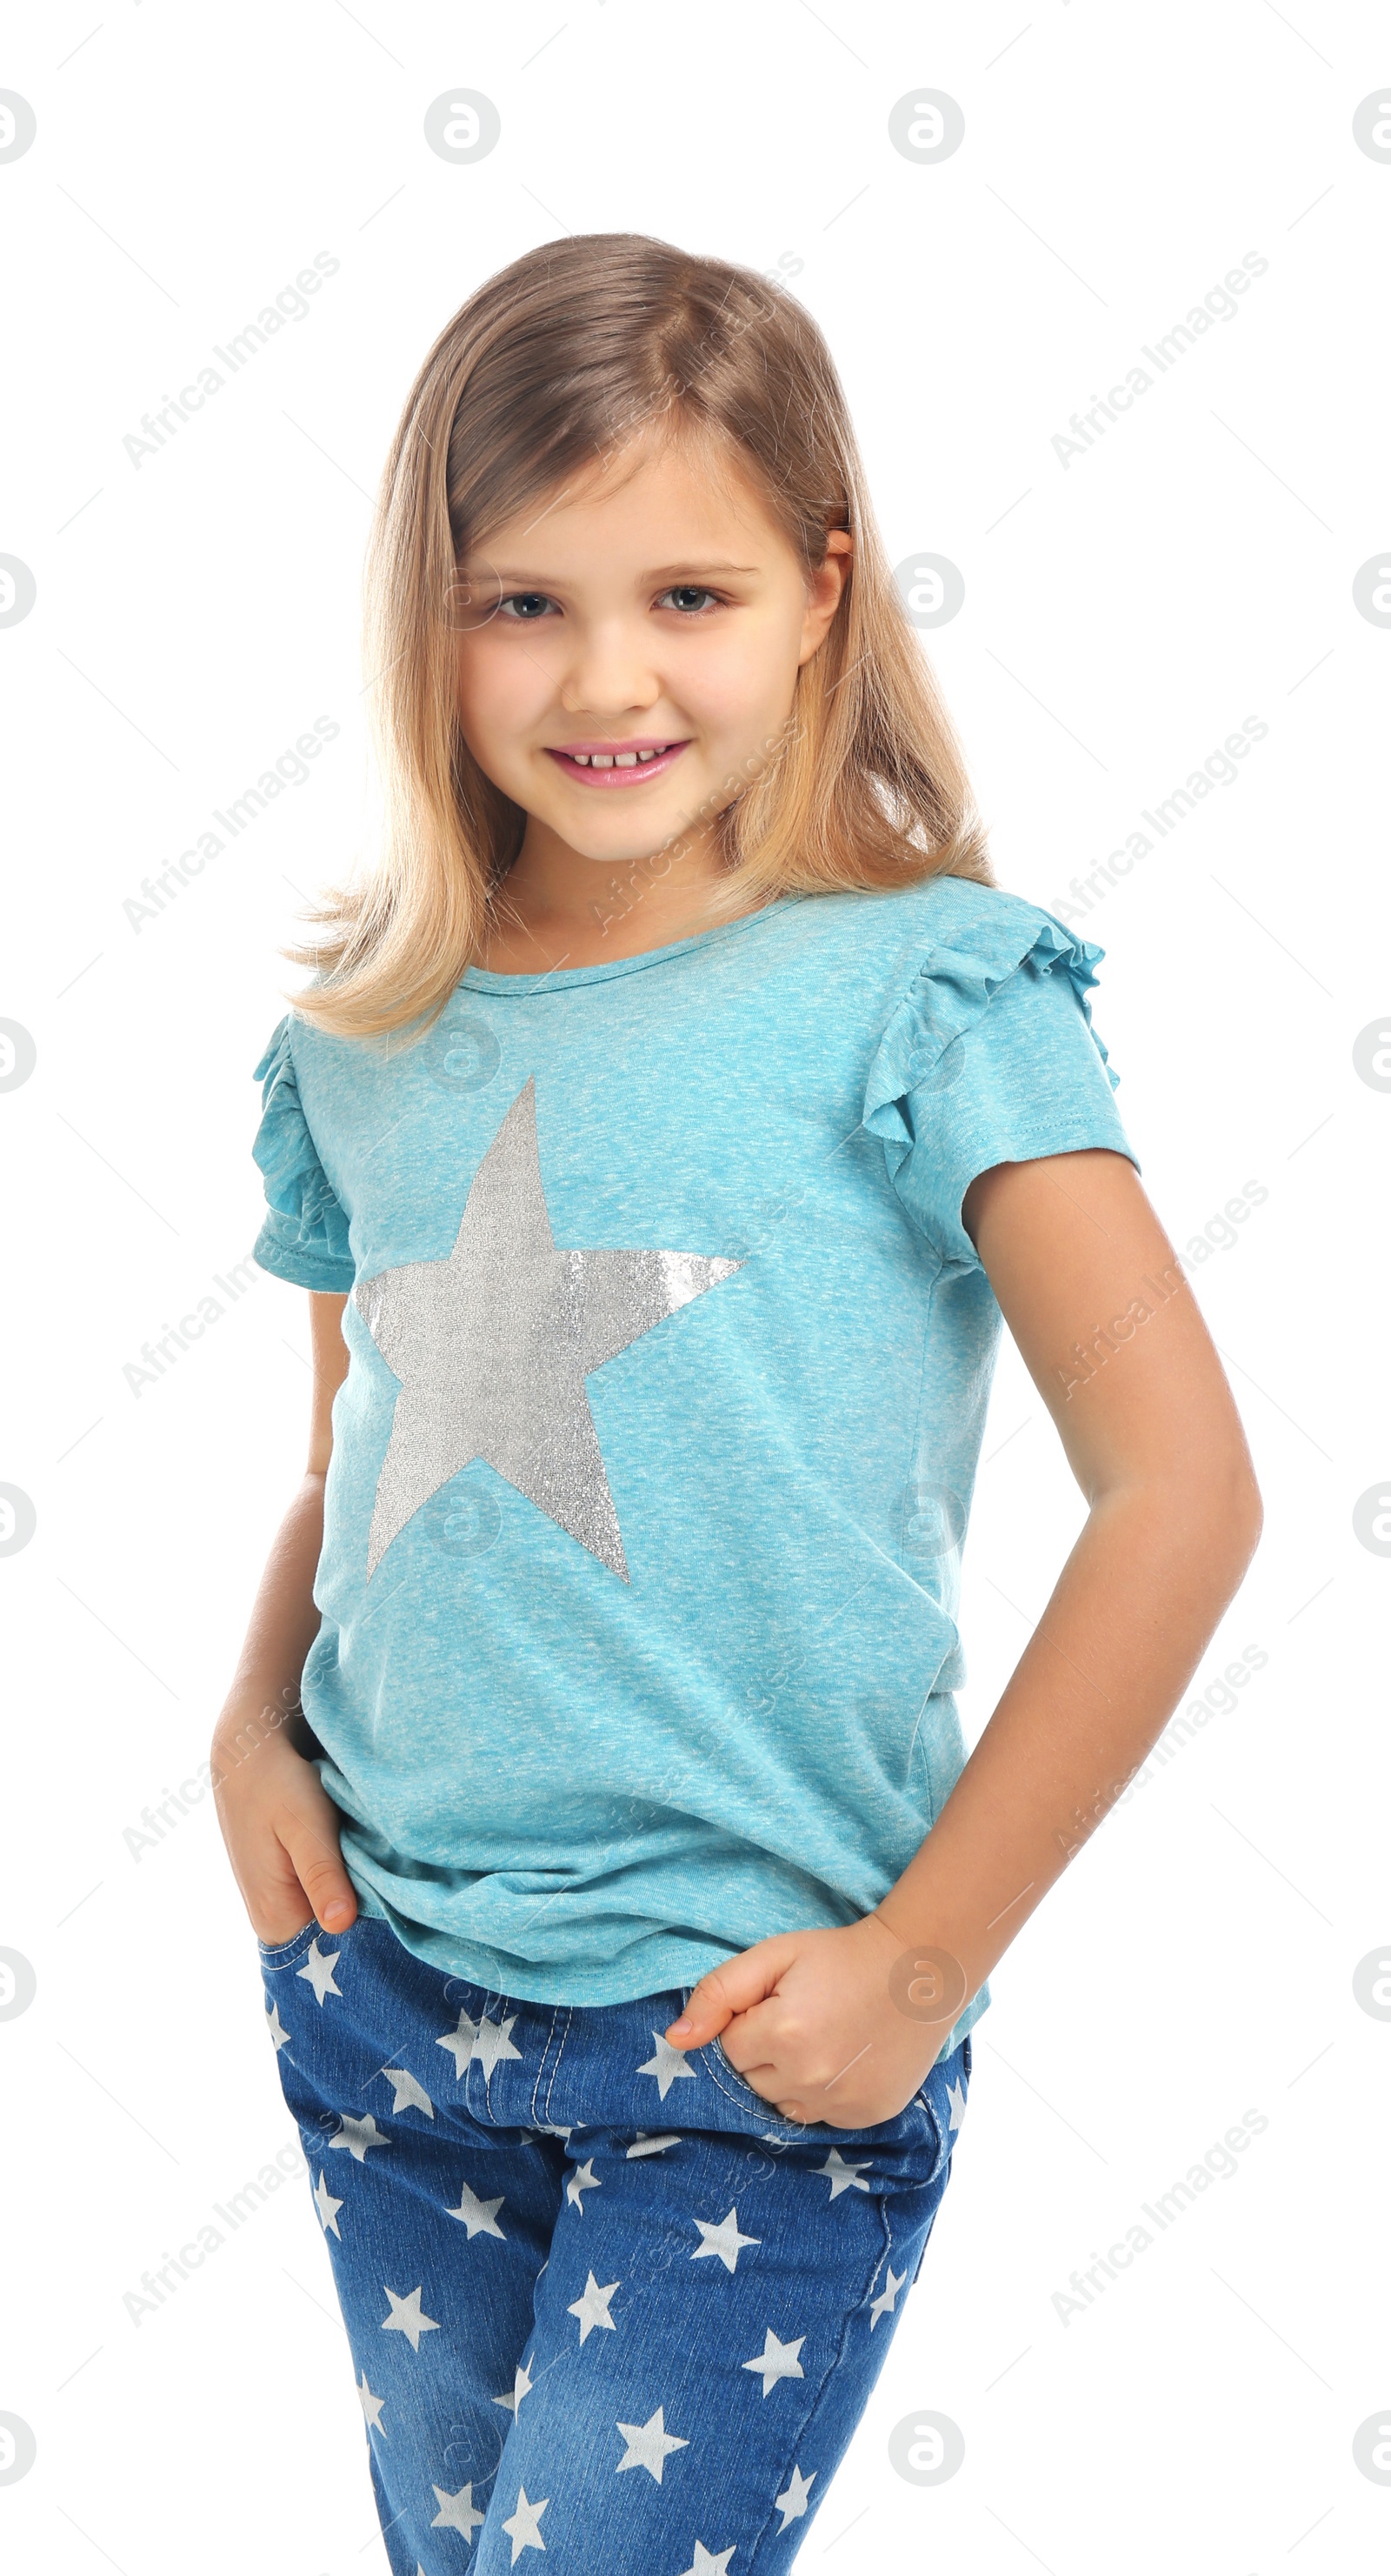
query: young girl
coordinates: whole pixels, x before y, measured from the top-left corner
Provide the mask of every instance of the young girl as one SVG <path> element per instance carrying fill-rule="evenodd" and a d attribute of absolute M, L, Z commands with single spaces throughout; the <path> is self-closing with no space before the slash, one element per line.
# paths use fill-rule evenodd
<path fill-rule="evenodd" d="M 1254 1550 L 1261 1507 L 1220 1364 L 1136 1172 L 1086 998 L 1101 951 L 994 883 L 956 744 L 886 566 L 835 367 L 805 310 L 746 270 L 620 234 L 546 244 L 480 288 L 443 331 L 411 391 L 386 471 L 371 556 L 371 664 L 387 799 L 379 869 L 316 913 L 315 975 L 262 1057 L 263 1267 L 310 1292 L 316 1387 L 308 1471 L 274 1548 L 214 1746 L 224 1836 L 257 1935 L 281 2080 L 303 2136 L 348 2332 L 388 2559 L 405 2576 L 545 2563 L 554 2576 L 773 2576 L 793 2563 L 881 2369 L 946 2187 L 990 1971 L 1160 1733 Z M 1048 1605 L 969 1763 L 957 1719 L 959 1565 L 1002 1316 L 1017 1340 L 1089 1509 Z"/>

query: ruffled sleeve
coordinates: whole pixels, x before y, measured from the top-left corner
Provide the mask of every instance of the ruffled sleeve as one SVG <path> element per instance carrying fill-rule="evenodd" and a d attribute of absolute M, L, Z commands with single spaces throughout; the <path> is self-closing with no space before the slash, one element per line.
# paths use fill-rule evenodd
<path fill-rule="evenodd" d="M 995 1165 L 1090 1148 L 1113 1149 L 1140 1167 L 1113 1102 L 1116 1075 L 1091 1020 L 1089 997 L 1104 950 L 1076 936 L 1053 915 L 995 888 L 942 879 L 942 937 L 925 952 L 876 1049 L 866 1087 L 864 1126 L 881 1139 L 892 1184 L 912 1222 L 950 1266 L 979 1268 L 976 1251 L 961 1223 L 962 1198 L 975 1176 Z"/>
<path fill-rule="evenodd" d="M 349 1221 L 326 1176 L 303 1111 L 291 1043 L 291 1020 L 282 1018 L 254 1072 L 262 1084 L 262 1117 L 252 1150 L 264 1178 L 267 1214 L 252 1254 L 259 1265 L 277 1277 L 313 1290 L 348 1294 L 354 1285 L 355 1267 L 349 1244 Z"/>

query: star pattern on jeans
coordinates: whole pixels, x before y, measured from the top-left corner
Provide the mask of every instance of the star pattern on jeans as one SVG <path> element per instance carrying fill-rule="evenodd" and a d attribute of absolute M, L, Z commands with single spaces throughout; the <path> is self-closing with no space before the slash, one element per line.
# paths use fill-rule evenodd
<path fill-rule="evenodd" d="M 362 2121 L 344 2114 L 338 2133 L 329 2141 L 330 2150 L 348 2150 L 356 2162 L 364 2162 L 371 2148 L 389 2146 L 391 2140 L 378 2129 L 374 2116 L 369 2114 Z"/>
<path fill-rule="evenodd" d="M 907 2273 L 896 2274 L 890 2264 L 887 2269 L 886 2287 L 872 2303 L 870 2310 L 870 2327 L 872 2331 L 880 2316 L 894 2312 L 896 2298 L 907 2278 Z"/>
<path fill-rule="evenodd" d="M 519 2489 L 517 2506 L 512 2516 L 503 2522 L 501 2527 L 513 2542 L 511 2562 L 513 2566 L 525 2548 L 534 2548 L 544 2551 L 545 2545 L 539 2530 L 540 2518 L 548 2508 L 549 2498 L 533 2504 L 529 2501 L 524 2486 Z"/>
<path fill-rule="evenodd" d="M 766 2328 L 764 2353 L 743 2363 L 744 2370 L 761 2374 L 763 2379 L 763 2395 L 765 2400 L 773 2387 L 782 2379 L 802 2378 L 804 2374 L 797 2357 L 805 2339 L 804 2335 L 789 2343 L 782 2343 L 772 2329 Z"/>
<path fill-rule="evenodd" d="M 954 2133 L 961 2128 L 965 2116 L 967 2095 L 965 2089 L 957 2079 L 948 2086 L 948 2100 L 950 2105 L 949 2132 Z"/>
<path fill-rule="evenodd" d="M 338 1962 L 342 1952 L 321 1953 L 317 1934 L 312 1942 L 304 1964 L 297 1972 L 298 1978 L 311 1984 L 318 2003 L 322 2008 L 328 1995 L 341 1996 L 341 1990 L 334 1980 L 332 1973 Z"/>
<path fill-rule="evenodd" d="M 515 2419 L 519 2414 L 521 2404 L 524 2397 L 532 2392 L 533 2385 L 527 2364 L 523 2362 L 518 2364 L 515 2373 L 513 2391 L 494 2397 L 494 2403 L 511 2411 Z"/>
<path fill-rule="evenodd" d="M 635 2160 L 662 2153 L 681 2142 L 679 2133 L 650 2134 L 637 2131 L 633 2144 L 626 2150 L 626 2160 Z"/>
<path fill-rule="evenodd" d="M 775 2498 L 775 2506 L 784 2516 L 779 2530 L 785 2531 L 792 2521 L 806 2515 L 811 2487 L 816 2477 L 816 2472 L 804 2478 L 799 2468 L 794 2465 L 788 2487 Z"/>
<path fill-rule="evenodd" d="M 505 2203 L 503 2194 L 485 2201 L 475 2195 L 465 2181 L 460 2186 L 460 2204 L 446 2213 L 465 2225 L 469 2240 L 481 2233 L 505 2240 L 505 2233 L 497 2222 L 497 2213 Z"/>
<path fill-rule="evenodd" d="M 277 2056 L 280 2049 L 289 2043 L 290 2034 L 285 2031 L 280 2019 L 278 2003 L 273 2000 L 268 2008 L 267 2019 L 267 2026 Z"/>
<path fill-rule="evenodd" d="M 639 2074 L 654 2076 L 657 2081 L 660 2099 L 664 2102 L 673 2082 L 682 2079 L 696 2080 L 696 2070 L 686 2062 L 685 2053 L 671 2046 L 659 2031 L 653 2031 L 655 2047 L 654 2055 L 636 2069 Z"/>
<path fill-rule="evenodd" d="M 597 2189 L 602 2187 L 601 2179 L 594 2174 L 592 2159 L 588 2159 L 584 2164 L 577 2167 L 575 2173 L 569 2178 L 566 2188 L 566 2200 L 580 2210 L 583 2216 L 583 2192 L 588 2189 Z"/>
<path fill-rule="evenodd" d="M 692 2252 L 691 2260 L 697 2261 L 705 2257 L 717 2257 L 731 2275 L 735 2272 L 739 2251 L 762 2241 L 757 2237 L 741 2234 L 738 2227 L 736 2210 L 732 2205 L 725 2219 L 717 2223 L 697 2219 L 693 2221 L 699 2230 L 704 2241 Z"/>
<path fill-rule="evenodd" d="M 434 2119 L 434 2105 L 428 2093 L 408 2069 L 385 2066 L 381 2071 L 383 2077 L 391 2082 L 395 2088 L 392 2110 L 394 2114 L 399 2114 L 408 2108 L 418 2109 L 429 2119 Z"/>
<path fill-rule="evenodd" d="M 867 2193 L 871 2186 L 860 2178 L 867 2167 L 868 2160 L 858 2163 L 848 2162 L 842 2158 L 839 2150 L 832 2148 L 824 2165 L 815 2168 L 816 2172 L 829 2178 L 831 2185 L 830 2198 L 833 2203 L 844 2191 L 853 2188 Z"/>
<path fill-rule="evenodd" d="M 461 2489 L 452 2494 L 435 2484 L 433 2490 L 439 2509 L 432 2520 L 431 2527 L 453 2530 L 462 2533 L 466 2543 L 471 2541 L 473 2530 L 481 2526 L 486 2516 L 472 2502 L 472 2482 L 468 2481 Z"/>
<path fill-rule="evenodd" d="M 623 2458 L 616 2464 L 619 2472 L 641 2467 L 649 2472 L 659 2486 L 662 2482 L 665 2460 L 672 2451 L 689 2446 L 688 2438 L 672 2436 L 664 2430 L 664 2408 L 659 2405 L 647 2422 L 641 2426 L 618 2422 L 617 2429 L 627 2444 Z"/>
<path fill-rule="evenodd" d="M 694 2556 L 691 2568 L 682 2571 L 682 2576 L 728 2576 L 730 2561 L 735 2553 L 734 2546 L 717 2553 L 709 2551 L 697 2539 L 694 2549 Z"/>
<path fill-rule="evenodd" d="M 318 2186 L 313 2196 L 324 2233 L 331 2232 L 341 2241 L 341 2233 L 336 2222 L 336 2214 L 344 2205 L 342 2200 L 334 2197 L 328 2190 L 323 2170 L 321 2169 Z"/>
<path fill-rule="evenodd" d="M 361 2375 L 358 2391 L 359 2400 L 370 2432 L 379 2432 L 384 2439 L 388 2438 L 386 2429 L 380 2420 L 385 2399 L 372 2394 L 365 2371 Z"/>
<path fill-rule="evenodd" d="M 581 2347 L 594 2327 L 616 2331 L 615 2322 L 608 2311 L 608 2302 L 621 2283 L 616 2280 L 601 2288 L 591 2269 L 587 2276 L 586 2287 L 581 2297 L 569 2305 L 567 2312 L 579 2320 Z"/>
<path fill-rule="evenodd" d="M 412 2351 L 418 2354 L 422 2334 L 440 2330 L 438 2322 L 425 2315 L 422 2308 L 423 2284 L 405 2297 L 401 2297 L 383 2283 L 384 2292 L 391 2304 L 391 2314 L 382 2323 L 382 2331 L 399 2331 L 409 2339 Z"/>

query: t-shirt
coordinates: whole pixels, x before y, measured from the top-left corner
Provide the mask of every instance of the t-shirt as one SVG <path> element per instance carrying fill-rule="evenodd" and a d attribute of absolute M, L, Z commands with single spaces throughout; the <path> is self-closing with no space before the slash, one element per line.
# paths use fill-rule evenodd
<path fill-rule="evenodd" d="M 337 1396 L 304 1702 L 361 1906 L 444 1972 L 519 1998 L 598 2007 L 687 1984 L 770 1933 L 850 1924 L 880 1901 L 924 1840 L 963 1768 L 958 1573 L 1002 1318 L 960 1214 L 969 1181 L 995 1164 L 1100 1146 L 1130 1157 L 1086 995 L 1102 952 L 1046 912 L 999 889 L 941 876 L 897 891 L 798 896 L 654 951 L 533 977 L 469 969 L 424 1038 L 347 1039 L 290 1014 L 260 1060 L 264 1114 L 254 1149 L 270 1204 L 255 1258 L 283 1280 L 343 1294 L 350 1369 Z M 982 1983 L 942 2047 L 954 2047 L 990 2001 Z"/>

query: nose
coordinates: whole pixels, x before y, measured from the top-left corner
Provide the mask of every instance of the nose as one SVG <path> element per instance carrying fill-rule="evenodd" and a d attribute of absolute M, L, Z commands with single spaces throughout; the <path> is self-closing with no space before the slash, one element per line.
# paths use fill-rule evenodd
<path fill-rule="evenodd" d="M 660 677 L 652 668 L 643 637 L 625 620 L 617 618 L 584 626 L 572 625 L 565 634 L 567 653 L 560 685 L 560 700 L 566 714 L 586 714 L 608 721 L 649 710 L 664 694 Z"/>

